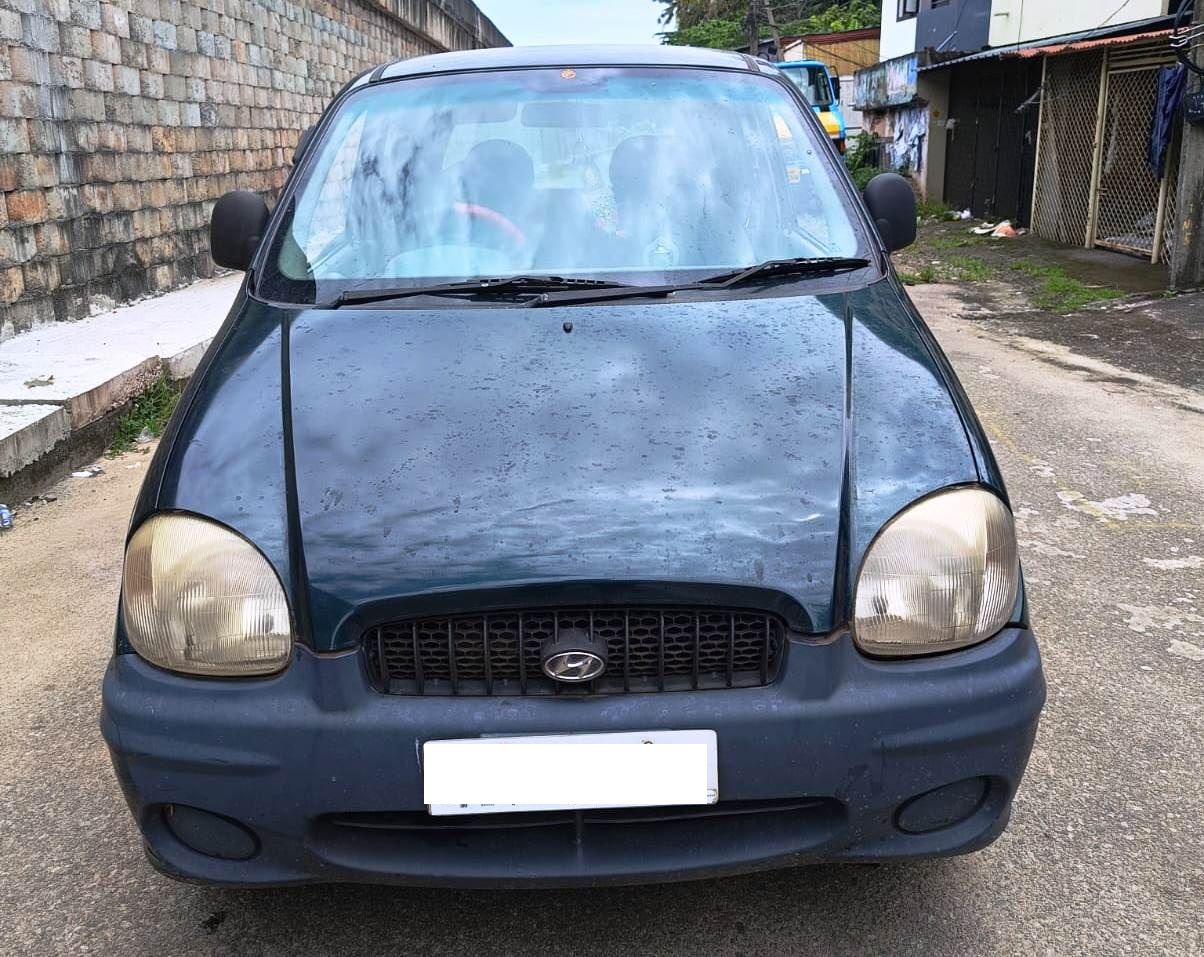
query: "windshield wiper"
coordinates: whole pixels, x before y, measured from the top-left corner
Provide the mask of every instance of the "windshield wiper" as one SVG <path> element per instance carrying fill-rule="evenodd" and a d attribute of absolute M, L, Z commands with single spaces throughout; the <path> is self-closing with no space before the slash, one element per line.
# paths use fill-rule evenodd
<path fill-rule="evenodd" d="M 870 261 L 860 257 L 805 257 L 790 259 L 769 261 L 688 283 L 657 286 L 623 286 L 619 288 L 542 293 L 526 304 L 532 308 L 550 306 L 582 304 L 628 298 L 654 297 L 663 298 L 681 291 L 707 291 L 730 288 L 752 281 L 771 278 L 831 273 L 861 268 L 870 265 Z"/>
<path fill-rule="evenodd" d="M 514 276 L 466 280 L 425 286 L 414 286 L 380 289 L 345 290 L 330 304 L 330 308 L 423 296 L 454 296 L 489 297 L 519 293 L 537 294 L 555 291 L 569 291 L 585 287 L 591 289 L 604 289 L 627 288 L 627 284 L 607 280 L 539 275 L 518 275 Z"/>
<path fill-rule="evenodd" d="M 863 268 L 871 264 L 869 260 L 859 257 L 800 257 L 790 259 L 772 260 L 741 269 L 715 275 L 699 281 L 698 285 L 702 287 L 728 288 L 750 281 L 770 277 L 818 274 Z"/>

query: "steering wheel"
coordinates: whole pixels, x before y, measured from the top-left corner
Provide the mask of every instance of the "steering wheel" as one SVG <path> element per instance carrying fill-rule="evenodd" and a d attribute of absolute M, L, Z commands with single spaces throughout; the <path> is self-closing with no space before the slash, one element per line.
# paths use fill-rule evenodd
<path fill-rule="evenodd" d="M 526 237 L 522 230 L 503 214 L 489 207 L 468 202 L 458 201 L 453 204 L 452 209 L 457 215 L 465 217 L 477 222 L 486 223 L 495 229 L 498 234 L 506 237 L 512 247 L 517 248 L 526 245 Z"/>

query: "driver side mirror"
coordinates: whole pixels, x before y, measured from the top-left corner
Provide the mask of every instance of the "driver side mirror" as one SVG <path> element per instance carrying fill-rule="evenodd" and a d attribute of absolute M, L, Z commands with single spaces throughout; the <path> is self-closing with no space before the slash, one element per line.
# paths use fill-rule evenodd
<path fill-rule="evenodd" d="M 266 228 L 270 214 L 266 202 L 259 194 L 248 191 L 235 191 L 224 194 L 215 204 L 211 215 L 210 228 L 211 255 L 217 265 L 237 270 L 244 271 L 249 267 Z"/>
<path fill-rule="evenodd" d="M 917 232 L 917 203 L 911 184 L 897 173 L 887 172 L 877 175 L 868 182 L 863 193 L 866 206 L 888 251 L 892 252 L 909 246 L 915 241 Z"/>
<path fill-rule="evenodd" d="M 830 76 L 829 79 L 833 101 L 837 103 L 841 102 L 841 82 L 839 76 Z"/>
<path fill-rule="evenodd" d="M 300 135 L 292 156 L 292 165 L 296 166 L 312 139 L 317 128 L 316 124 L 304 130 Z"/>

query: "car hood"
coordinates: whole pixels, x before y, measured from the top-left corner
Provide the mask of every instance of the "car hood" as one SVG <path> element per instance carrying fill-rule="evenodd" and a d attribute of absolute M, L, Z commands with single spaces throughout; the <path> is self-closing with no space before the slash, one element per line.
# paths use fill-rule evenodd
<path fill-rule="evenodd" d="M 846 616 L 850 579 L 871 536 L 899 509 L 930 490 L 980 478 L 966 410 L 939 353 L 891 283 L 883 282 L 853 293 L 684 303 L 614 304 L 556 309 L 314 310 L 287 313 L 252 301 L 212 363 L 178 434 L 157 507 L 188 508 L 227 522 L 254 541 L 307 601 L 315 646 L 336 647 L 349 642 L 366 621 L 418 611 L 588 601 L 717 601 L 776 608 L 802 630 L 826 632 Z"/>

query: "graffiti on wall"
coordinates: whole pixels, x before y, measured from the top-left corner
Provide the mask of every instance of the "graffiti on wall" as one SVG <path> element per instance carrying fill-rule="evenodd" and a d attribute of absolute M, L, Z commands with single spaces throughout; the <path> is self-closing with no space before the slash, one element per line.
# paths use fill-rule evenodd
<path fill-rule="evenodd" d="M 925 162 L 925 142 L 929 127 L 928 106 L 924 104 L 918 104 L 898 109 L 867 112 L 866 129 L 883 144 L 882 163 L 900 172 L 917 174 L 923 170 Z"/>
<path fill-rule="evenodd" d="M 899 110 L 894 112 L 893 137 L 886 145 L 891 166 L 897 169 L 918 170 L 922 167 L 923 157 L 923 143 L 928 131 L 928 109 L 926 105 L 918 105 Z"/>
<path fill-rule="evenodd" d="M 856 72 L 855 77 L 856 84 L 855 105 L 860 109 L 878 109 L 909 104 L 917 97 L 917 76 L 918 58 L 914 53 L 886 61 Z"/>

